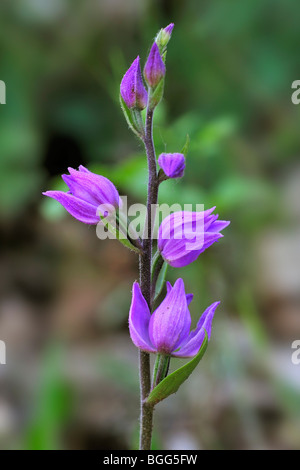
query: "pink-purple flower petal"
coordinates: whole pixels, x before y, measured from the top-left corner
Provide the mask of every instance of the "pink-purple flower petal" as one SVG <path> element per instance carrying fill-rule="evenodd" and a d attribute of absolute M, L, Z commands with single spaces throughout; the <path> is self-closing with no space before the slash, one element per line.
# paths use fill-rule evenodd
<path fill-rule="evenodd" d="M 78 198 L 71 194 L 60 191 L 47 191 L 42 194 L 49 197 L 50 197 L 56 200 L 74 217 L 80 221 L 86 224 L 97 224 L 99 221 L 99 217 L 96 213 L 96 207 L 93 205 L 83 200 Z"/>
<path fill-rule="evenodd" d="M 149 335 L 149 324 L 151 316 L 149 308 L 147 303 L 141 292 L 139 284 L 136 281 L 133 286 L 132 297 L 132 301 L 129 314 L 129 329 L 131 338 L 136 347 L 145 351 L 151 352 L 155 352 L 155 349 L 151 343 Z"/>
<path fill-rule="evenodd" d="M 201 317 L 199 321 L 195 330 L 191 332 L 186 342 L 182 344 L 178 351 L 173 352 L 173 356 L 178 357 L 192 357 L 196 355 L 199 351 L 203 342 L 205 335 L 205 330 L 208 336 L 208 340 L 210 340 L 211 334 L 212 322 L 215 311 L 220 302 L 215 302 L 207 308 Z"/>
<path fill-rule="evenodd" d="M 186 296 L 184 288 L 184 284 L 182 279 L 178 279 L 169 293 L 167 293 L 166 297 L 152 315 L 150 320 L 149 331 L 150 338 L 157 351 L 166 354 L 170 354 L 179 340 L 183 339 L 182 334 L 185 339 L 185 325 L 190 322 L 190 317 L 187 306 Z"/>
<path fill-rule="evenodd" d="M 230 222 L 217 220 L 218 216 L 212 214 L 215 207 L 202 212 L 194 212 L 182 211 L 173 213 L 164 219 L 159 228 L 158 235 L 158 248 L 162 256 L 168 264 L 174 267 L 182 267 L 187 265 L 196 260 L 201 253 L 223 236 L 220 231 L 229 225 Z"/>

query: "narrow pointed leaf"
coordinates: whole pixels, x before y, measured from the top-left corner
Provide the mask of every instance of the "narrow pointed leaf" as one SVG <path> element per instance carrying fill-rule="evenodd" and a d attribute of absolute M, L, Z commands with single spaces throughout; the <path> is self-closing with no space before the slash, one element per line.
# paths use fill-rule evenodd
<path fill-rule="evenodd" d="M 125 237 L 124 233 L 123 233 L 115 226 L 108 221 L 108 219 L 104 217 L 100 214 L 100 218 L 105 227 L 109 230 L 109 232 L 113 234 L 117 240 L 121 242 L 125 247 L 139 254 L 142 252 L 135 246 L 131 243 L 129 239 Z"/>
<path fill-rule="evenodd" d="M 164 78 L 162 78 L 158 85 L 156 87 L 151 93 L 149 100 L 150 108 L 153 110 L 160 102 L 163 96 L 164 92 Z"/>
<path fill-rule="evenodd" d="M 187 134 L 185 143 L 182 149 L 181 153 L 183 153 L 186 158 L 188 152 L 190 143 L 190 139 L 189 134 Z"/>
<path fill-rule="evenodd" d="M 186 380 L 187 380 L 202 358 L 206 350 L 208 343 L 208 337 L 206 332 L 205 337 L 201 347 L 197 355 L 190 361 L 186 364 L 169 375 L 158 384 L 150 393 L 147 399 L 147 404 L 155 405 L 166 398 L 170 395 L 177 392 L 181 384 Z"/>
<path fill-rule="evenodd" d="M 155 291 L 155 301 L 161 293 L 162 290 L 165 283 L 165 280 L 168 268 L 169 265 L 164 261 L 164 262 L 157 280 Z"/>

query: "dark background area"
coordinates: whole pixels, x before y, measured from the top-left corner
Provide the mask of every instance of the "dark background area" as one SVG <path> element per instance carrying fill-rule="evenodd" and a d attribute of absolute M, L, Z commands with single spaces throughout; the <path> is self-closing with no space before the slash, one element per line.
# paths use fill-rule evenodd
<path fill-rule="evenodd" d="M 221 219 L 232 220 L 221 242 L 213 246 L 188 268 L 170 269 L 170 281 L 183 276 L 188 290 L 196 295 L 191 306 L 193 326 L 206 306 L 220 298 L 222 302 L 215 316 L 212 338 L 204 360 L 178 393 L 156 407 L 154 448 L 179 449 L 300 448 L 300 367 L 291 363 L 291 342 L 300 338 L 300 185 L 299 140 L 300 108 L 291 103 L 291 83 L 300 77 L 299 44 L 299 2 L 291 0 L 226 0 L 151 1 L 147 0 L 14 0 L 2 0 L 0 8 L 0 78 L 7 86 L 7 104 L 0 107 L 0 339 L 7 343 L 7 366 L 0 366 L 0 445 L 2 449 L 128 449 L 136 447 L 138 428 L 138 397 L 137 352 L 129 339 L 127 323 L 132 284 L 138 275 L 136 257 L 115 241 L 98 241 L 95 229 L 73 219 L 57 202 L 41 197 L 44 189 L 66 189 L 59 176 L 70 166 L 86 165 L 91 170 L 109 177 L 131 202 L 144 202 L 147 174 L 142 146 L 127 128 L 118 104 L 119 84 L 124 73 L 138 53 L 143 63 L 157 30 L 173 21 L 176 25 L 168 48 L 165 96 L 156 113 L 154 134 L 157 153 L 181 150 L 188 132 L 191 140 L 184 180 L 164 183 L 161 188 L 160 202 L 203 203 L 207 208 L 215 204 Z M 173 359 L 173 367 L 178 367 L 183 361 Z"/>

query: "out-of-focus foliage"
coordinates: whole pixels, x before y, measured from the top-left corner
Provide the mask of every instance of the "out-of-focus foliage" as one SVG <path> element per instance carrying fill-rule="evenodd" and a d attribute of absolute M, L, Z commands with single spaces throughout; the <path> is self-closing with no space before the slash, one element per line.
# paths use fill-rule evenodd
<path fill-rule="evenodd" d="M 60 347 L 56 345 L 52 345 L 44 356 L 40 373 L 37 381 L 36 394 L 34 402 L 33 419 L 25 434 L 25 448 L 32 450 L 54 450 L 60 448 L 61 430 L 63 425 L 66 421 L 71 405 L 71 396 L 62 373 L 62 365 L 63 355 Z"/>
<path fill-rule="evenodd" d="M 0 336 L 9 346 L 9 365 L 1 377 L 0 412 L 0 444 L 2 448 L 129 448 L 135 445 L 138 392 L 135 351 L 128 337 L 127 320 L 131 286 L 138 273 L 135 256 L 116 243 L 97 240 L 95 230 L 72 219 L 54 200 L 41 198 L 42 190 L 66 188 L 59 175 L 81 164 L 112 179 L 122 194 L 128 195 L 130 202 L 145 202 L 147 165 L 141 144 L 128 129 L 118 104 L 119 83 L 128 66 L 139 53 L 143 64 L 156 30 L 174 20 L 175 28 L 168 48 L 165 96 L 156 113 L 154 135 L 157 153 L 181 151 L 188 133 L 190 140 L 185 177 L 179 181 L 165 181 L 161 186 L 159 202 L 216 205 L 222 219 L 232 220 L 222 239 L 187 269 L 168 269 L 171 282 L 181 275 L 195 297 L 190 309 L 197 319 L 207 304 L 223 300 L 215 320 L 212 340 L 197 372 L 172 399 L 158 406 L 156 447 L 183 448 L 299 448 L 299 367 L 291 365 L 291 342 L 300 337 L 299 208 L 300 195 L 299 140 L 300 108 L 291 103 L 291 83 L 299 77 L 299 4 L 293 0 L 220 0 L 154 1 L 146 0 L 59 0 L 21 0 L 0 2 L 0 79 L 6 81 L 7 105 L 0 105 L 0 218 L 3 261 L 1 269 Z M 44 368 L 44 374 L 35 385 L 20 369 L 37 373 Z M 59 372 L 56 360 L 65 368 Z"/>

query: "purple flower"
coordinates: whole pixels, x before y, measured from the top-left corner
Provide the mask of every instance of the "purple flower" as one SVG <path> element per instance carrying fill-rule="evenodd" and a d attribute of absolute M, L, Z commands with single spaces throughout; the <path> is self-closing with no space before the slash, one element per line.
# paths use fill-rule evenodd
<path fill-rule="evenodd" d="M 160 81 L 164 76 L 166 72 L 165 65 L 160 54 L 159 49 L 155 41 L 151 49 L 146 63 L 144 69 L 144 75 L 145 79 L 150 86 L 153 87 L 157 86 Z"/>
<path fill-rule="evenodd" d="M 158 161 L 159 165 L 162 169 L 167 177 L 172 178 L 179 178 L 184 175 L 185 165 L 185 158 L 183 154 L 179 153 L 163 153 L 159 156 Z"/>
<path fill-rule="evenodd" d="M 145 351 L 155 353 L 159 353 L 176 357 L 192 357 L 197 354 L 203 342 L 206 330 L 209 340 L 211 335 L 211 326 L 214 313 L 220 302 L 215 302 L 205 310 L 198 322 L 196 329 L 190 332 L 191 322 L 191 318 L 188 306 L 193 297 L 190 293 L 186 295 L 183 280 L 178 278 L 173 287 L 167 281 L 167 294 L 165 298 L 151 316 L 148 305 L 141 292 L 139 284 L 136 281 L 133 286 L 133 290 L 132 301 L 129 314 L 129 325 L 130 335 L 133 342 L 137 347 Z"/>
<path fill-rule="evenodd" d="M 209 246 L 224 236 L 219 232 L 229 225 L 229 221 L 218 220 L 218 215 L 211 214 L 216 207 L 212 208 L 201 212 L 181 211 L 173 213 L 164 219 L 159 227 L 158 236 L 158 248 L 162 256 L 168 264 L 174 267 L 183 267 L 195 261 L 201 253 L 205 251 Z"/>
<path fill-rule="evenodd" d="M 121 205 L 121 200 L 117 190 L 111 181 L 103 176 L 95 174 L 91 172 L 81 165 L 78 171 L 72 168 L 68 168 L 70 175 L 62 175 L 62 178 L 69 188 L 68 192 L 58 191 L 47 191 L 42 194 L 55 199 L 74 217 L 80 221 L 87 224 L 96 224 L 100 221 L 99 210 L 103 216 Z M 103 204 L 103 207 L 98 207 Z"/>
<path fill-rule="evenodd" d="M 123 77 L 120 87 L 120 92 L 122 97 L 128 108 L 136 108 L 140 110 L 144 109 L 147 105 L 148 95 L 143 83 L 140 65 L 139 55 L 134 61 Z"/>

